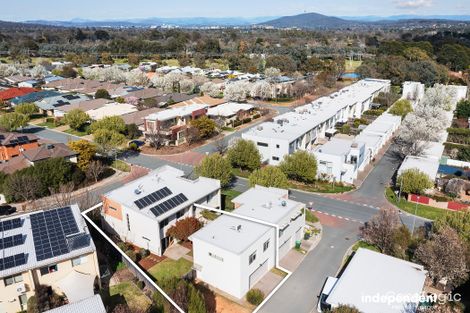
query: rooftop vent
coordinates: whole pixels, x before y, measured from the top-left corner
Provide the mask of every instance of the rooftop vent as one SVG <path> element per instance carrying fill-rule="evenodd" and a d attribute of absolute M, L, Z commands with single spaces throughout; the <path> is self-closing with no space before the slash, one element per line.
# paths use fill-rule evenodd
<path fill-rule="evenodd" d="M 242 225 L 238 225 L 236 228 L 237 231 L 240 232 L 242 228 Z"/>
<path fill-rule="evenodd" d="M 54 145 L 52 144 L 47 144 L 46 148 L 49 150 L 50 150 L 54 149 Z"/>
<path fill-rule="evenodd" d="M 284 199 L 281 203 L 282 206 L 285 207 L 287 203 L 286 202 Z"/>

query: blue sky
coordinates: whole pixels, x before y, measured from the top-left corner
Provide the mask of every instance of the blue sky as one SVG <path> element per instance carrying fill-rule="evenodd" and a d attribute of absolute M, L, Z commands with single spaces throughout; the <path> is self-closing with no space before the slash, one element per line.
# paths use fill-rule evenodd
<path fill-rule="evenodd" d="M 356 16 L 375 15 L 384 16 L 406 14 L 433 15 L 470 15 L 470 0 L 464 0 L 315 0 L 193 0 L 131 0 L 8 0 L 1 0 L 0 20 L 18 21 L 36 19 L 61 20 L 68 20 L 73 18 L 96 19 L 110 19 L 160 17 L 240 17 L 293 15 L 305 12 L 316 12 L 328 15 L 341 16 Z"/>

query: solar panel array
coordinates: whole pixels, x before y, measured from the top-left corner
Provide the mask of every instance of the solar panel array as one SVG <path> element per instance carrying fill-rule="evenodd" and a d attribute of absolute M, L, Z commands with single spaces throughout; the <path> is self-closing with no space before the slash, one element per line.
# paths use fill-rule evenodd
<path fill-rule="evenodd" d="M 23 236 L 22 234 L 18 234 L 16 235 L 3 238 L 0 238 L 0 249 L 5 249 L 23 244 Z"/>
<path fill-rule="evenodd" d="M 89 246 L 90 245 L 90 241 L 91 239 L 89 234 L 85 233 L 82 233 L 78 234 L 72 235 L 66 238 L 68 243 L 69 249 L 73 251 L 74 250 Z"/>
<path fill-rule="evenodd" d="M 20 253 L 13 256 L 11 256 L 0 259 L 0 271 L 8 269 L 26 264 L 26 256 L 24 253 Z"/>
<path fill-rule="evenodd" d="M 30 215 L 33 237 L 35 248 L 37 261 L 43 260 L 65 254 L 70 252 L 66 236 L 77 233 L 79 230 L 72 211 L 70 207 L 69 207 L 41 212 Z"/>
<path fill-rule="evenodd" d="M 146 196 L 135 201 L 134 202 L 139 209 L 143 209 L 143 208 L 153 204 L 168 196 L 172 194 L 171 190 L 166 187 L 163 188 L 152 193 Z"/>
<path fill-rule="evenodd" d="M 155 206 L 150 209 L 153 214 L 157 217 L 174 208 L 188 200 L 186 196 L 182 193 L 179 194 Z"/>
<path fill-rule="evenodd" d="M 22 226 L 22 222 L 21 218 L 16 218 L 14 219 L 2 221 L 0 223 L 0 232 L 7 231 L 9 230 L 18 228 Z"/>

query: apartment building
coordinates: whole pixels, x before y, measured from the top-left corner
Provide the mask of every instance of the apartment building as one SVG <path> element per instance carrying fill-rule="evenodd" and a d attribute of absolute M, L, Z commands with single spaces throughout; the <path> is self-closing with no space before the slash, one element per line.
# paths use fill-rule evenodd
<path fill-rule="evenodd" d="M 266 122 L 254 127 L 242 134 L 242 138 L 253 141 L 257 146 L 262 156 L 263 161 L 276 166 L 285 155 L 293 153 L 298 150 L 310 150 L 319 139 L 335 133 L 335 125 L 339 122 L 345 122 L 352 118 L 361 117 L 362 113 L 370 108 L 373 100 L 380 92 L 387 92 L 390 88 L 390 80 L 364 79 L 340 90 L 326 97 L 319 98 L 311 103 L 297 108 L 292 112 L 288 112 L 274 118 L 273 122 Z"/>
<path fill-rule="evenodd" d="M 165 110 L 151 114 L 144 118 L 144 134 L 146 137 L 158 135 L 162 145 L 179 145 L 186 142 L 186 131 L 191 120 L 201 117 L 206 115 L 208 106 L 204 104 L 193 104 L 187 106 L 174 108 Z"/>
<path fill-rule="evenodd" d="M 204 204 L 220 208 L 220 184 L 218 180 L 202 177 L 195 179 L 186 178 L 184 172 L 171 166 L 163 166 L 146 175 L 108 193 L 103 196 L 102 219 L 107 230 L 119 236 L 121 240 L 132 243 L 137 246 L 148 250 L 157 255 L 162 255 L 167 247 L 172 243 L 172 238 L 166 235 L 166 231 L 180 219 L 191 216 L 197 216 L 193 203 Z"/>
<path fill-rule="evenodd" d="M 56 293 L 64 295 L 69 303 L 77 302 L 93 296 L 95 284 L 99 284 L 99 269 L 95 246 L 77 205 L 31 213 L 0 220 L 0 247 L 2 252 L 0 259 L 0 312 L 10 313 L 27 310 L 27 300 L 34 295 L 36 288 L 40 285 L 50 286 Z"/>
<path fill-rule="evenodd" d="M 269 223 L 278 225 L 280 232 L 278 237 L 275 227 L 235 217 L 223 215 L 208 224 L 190 237 L 193 243 L 193 257 L 197 278 L 239 299 L 243 298 L 248 290 L 254 287 L 257 282 L 271 269 L 276 265 L 276 258 L 283 258 L 294 245 L 296 241 L 302 239 L 305 222 L 303 211 L 305 204 L 288 199 L 288 190 L 255 186 L 239 196 L 233 199 L 235 209 L 233 213 Z"/>
<path fill-rule="evenodd" d="M 333 138 L 325 144 L 317 147 L 313 152 L 317 160 L 318 166 L 318 177 L 324 179 L 352 184 L 357 177 L 358 172 L 364 168 L 366 164 L 365 159 L 365 144 L 362 142 L 358 142 L 353 139 L 343 139 Z"/>

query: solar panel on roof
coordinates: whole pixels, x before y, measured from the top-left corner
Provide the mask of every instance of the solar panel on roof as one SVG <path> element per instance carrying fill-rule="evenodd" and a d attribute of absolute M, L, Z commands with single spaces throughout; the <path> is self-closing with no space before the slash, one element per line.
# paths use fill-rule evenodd
<path fill-rule="evenodd" d="M 22 222 L 21 218 L 16 218 L 14 219 L 2 221 L 0 223 L 0 232 L 18 228 L 22 226 Z"/>
<path fill-rule="evenodd" d="M 53 257 L 69 253 L 69 249 L 66 237 L 67 235 L 76 234 L 79 230 L 72 211 L 70 207 L 63 208 L 41 212 L 30 215 L 34 243 L 37 261 L 44 260 Z"/>
<path fill-rule="evenodd" d="M 85 247 L 89 247 L 91 239 L 89 234 L 83 233 L 80 234 L 77 234 L 67 237 L 68 246 L 71 251 Z"/>
<path fill-rule="evenodd" d="M 169 188 L 165 187 L 152 193 L 146 196 L 135 201 L 134 202 L 139 209 L 141 209 L 148 206 L 153 204 L 168 196 L 172 194 L 171 190 Z"/>
<path fill-rule="evenodd" d="M 26 256 L 24 253 L 20 253 L 13 256 L 11 256 L 0 259 L 0 271 L 8 269 L 26 264 Z"/>
<path fill-rule="evenodd" d="M 150 209 L 152 213 L 156 216 L 159 216 L 174 208 L 188 200 L 186 196 L 182 193 L 179 194 L 155 206 Z"/>
<path fill-rule="evenodd" d="M 0 249 L 5 249 L 23 244 L 23 236 L 22 234 L 18 234 L 16 235 L 3 238 L 0 238 Z"/>

